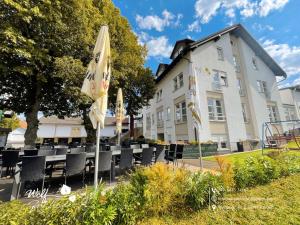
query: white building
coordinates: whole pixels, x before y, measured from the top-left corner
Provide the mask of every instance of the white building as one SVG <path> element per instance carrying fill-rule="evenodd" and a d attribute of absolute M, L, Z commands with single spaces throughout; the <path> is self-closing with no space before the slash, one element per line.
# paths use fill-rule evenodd
<path fill-rule="evenodd" d="M 285 120 L 295 120 L 300 118 L 300 85 L 296 85 L 298 86 L 295 86 L 283 88 L 279 90 L 283 105 L 285 114 Z"/>
<path fill-rule="evenodd" d="M 228 148 L 234 151 L 237 147 L 236 143 L 242 140 L 254 139 L 259 140 L 262 135 L 262 126 L 263 122 L 279 120 L 284 118 L 284 112 L 276 81 L 276 76 L 286 77 L 286 73 L 280 67 L 245 29 L 242 25 L 238 24 L 227 28 L 200 40 L 196 41 L 188 39 L 177 41 L 171 55 L 172 63 L 158 65 L 156 83 L 157 92 L 155 96 L 150 102 L 150 107 L 143 108 L 143 133 L 146 138 L 157 139 L 173 142 L 180 141 L 190 141 L 197 140 L 197 132 L 193 126 L 191 114 L 187 107 L 187 96 L 189 85 L 189 69 L 192 64 L 196 71 L 200 96 L 200 110 L 202 121 L 202 127 L 200 131 L 200 142 L 211 141 L 218 142 L 220 148 Z"/>
<path fill-rule="evenodd" d="M 87 134 L 81 118 L 67 118 L 61 119 L 56 116 L 51 116 L 49 117 L 43 117 L 39 119 L 39 125 L 37 133 L 38 140 L 36 141 L 39 143 L 50 143 L 67 144 L 71 142 L 76 142 L 80 143 L 85 142 L 85 138 L 87 137 Z"/>

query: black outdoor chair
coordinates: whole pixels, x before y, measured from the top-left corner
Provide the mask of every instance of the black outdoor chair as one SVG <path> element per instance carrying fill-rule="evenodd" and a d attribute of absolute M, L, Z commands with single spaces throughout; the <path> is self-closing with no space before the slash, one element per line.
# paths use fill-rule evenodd
<path fill-rule="evenodd" d="M 56 150 L 56 155 L 66 155 L 68 150 L 67 148 L 58 148 L 54 149 Z"/>
<path fill-rule="evenodd" d="M 166 151 L 165 158 L 167 161 L 172 161 L 174 159 L 177 145 L 175 144 L 170 144 L 169 149 Z"/>
<path fill-rule="evenodd" d="M 129 148 L 128 148 L 123 149 L 122 147 L 120 158 L 119 167 L 122 171 L 124 169 L 128 169 L 132 168 L 133 154 L 133 149 Z"/>
<path fill-rule="evenodd" d="M 38 150 L 38 156 L 49 156 L 56 155 L 56 150 L 52 149 L 54 150 Z"/>
<path fill-rule="evenodd" d="M 33 182 L 42 180 L 42 191 L 44 187 L 45 175 L 45 171 L 46 157 L 44 156 L 24 156 L 22 159 L 22 167 L 20 175 L 20 180 L 17 197 L 19 196 L 20 191 L 22 184 L 25 184 L 25 182 Z"/>
<path fill-rule="evenodd" d="M 19 158 L 19 151 L 17 150 L 6 150 L 2 151 L 2 162 L 0 176 L 1 178 L 2 176 L 3 169 L 5 166 L 6 170 L 6 174 L 8 175 L 9 172 L 13 173 L 15 167 L 18 162 Z"/>
<path fill-rule="evenodd" d="M 64 172 L 65 178 L 65 185 L 67 181 L 67 177 L 74 175 L 81 174 L 82 174 L 82 182 L 84 186 L 85 173 L 86 161 L 86 153 L 84 152 L 80 153 L 75 153 L 67 154 L 66 157 L 66 164 Z"/>
<path fill-rule="evenodd" d="M 158 145 L 156 146 L 155 157 L 155 162 L 165 162 L 165 149 L 163 145 Z"/>
<path fill-rule="evenodd" d="M 99 154 L 98 171 L 101 172 L 109 171 L 110 177 L 110 184 L 111 182 L 111 176 L 112 156 L 112 152 L 110 151 L 100 151 Z"/>
<path fill-rule="evenodd" d="M 37 156 L 38 154 L 38 150 L 36 149 L 25 149 L 24 152 L 24 156 Z"/>
<path fill-rule="evenodd" d="M 70 149 L 70 153 L 73 154 L 85 152 L 85 148 L 83 147 L 79 147 L 75 148 L 72 148 Z"/>
<path fill-rule="evenodd" d="M 142 152 L 142 154 L 141 165 L 146 166 L 151 165 L 153 156 L 153 147 L 149 148 L 144 148 Z"/>
<path fill-rule="evenodd" d="M 183 151 L 184 145 L 179 145 L 179 143 L 176 147 L 176 149 L 174 153 L 172 152 L 171 156 L 169 151 L 168 160 L 168 161 L 172 161 L 174 163 L 172 164 L 178 165 L 178 159 L 182 159 L 183 155 Z"/>

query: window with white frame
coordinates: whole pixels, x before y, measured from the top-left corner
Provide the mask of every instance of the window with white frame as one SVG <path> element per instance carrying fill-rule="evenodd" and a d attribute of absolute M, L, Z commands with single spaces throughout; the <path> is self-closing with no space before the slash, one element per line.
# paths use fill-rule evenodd
<path fill-rule="evenodd" d="M 235 69 L 236 72 L 240 72 L 240 67 L 237 56 L 235 55 L 233 55 L 233 61 Z"/>
<path fill-rule="evenodd" d="M 158 127 L 162 127 L 163 125 L 163 111 L 161 110 L 162 111 L 157 111 L 157 125 Z"/>
<path fill-rule="evenodd" d="M 182 102 L 175 104 L 175 120 L 177 123 L 184 122 L 187 120 L 186 111 L 186 104 L 184 100 L 183 102 Z"/>
<path fill-rule="evenodd" d="M 257 61 L 255 57 L 252 57 L 252 63 L 254 70 L 258 70 Z"/>
<path fill-rule="evenodd" d="M 223 49 L 221 47 L 217 47 L 217 50 L 218 60 L 224 61 L 224 56 Z"/>
<path fill-rule="evenodd" d="M 146 117 L 146 130 L 150 130 L 151 128 L 151 118 L 150 114 L 147 114 Z"/>
<path fill-rule="evenodd" d="M 221 121 L 225 120 L 224 112 L 223 108 L 223 104 L 222 100 L 218 99 L 209 98 L 208 101 L 208 108 L 209 120 L 217 121 Z"/>
<path fill-rule="evenodd" d="M 267 86 L 266 82 L 261 80 L 257 80 L 257 84 L 258 90 L 260 93 L 267 93 Z"/>
<path fill-rule="evenodd" d="M 295 109 L 292 107 L 285 107 L 285 119 L 288 121 L 292 120 L 296 120 L 296 116 Z"/>
<path fill-rule="evenodd" d="M 180 74 L 176 76 L 173 80 L 174 91 L 175 91 L 180 88 L 184 86 L 183 75 L 183 73 L 180 73 Z"/>
<path fill-rule="evenodd" d="M 221 87 L 224 86 L 228 86 L 227 75 L 225 72 L 216 70 L 213 70 L 214 73 L 212 78 L 213 78 L 212 84 L 213 88 L 213 90 L 221 90 Z"/>
<path fill-rule="evenodd" d="M 171 111 L 170 107 L 167 107 L 166 112 L 166 120 L 170 120 L 171 118 Z"/>
<path fill-rule="evenodd" d="M 279 120 L 278 117 L 277 109 L 276 106 L 272 106 L 271 105 L 267 106 L 267 107 L 269 115 L 269 118 L 270 122 L 275 122 Z"/>
<path fill-rule="evenodd" d="M 244 103 L 242 103 L 242 110 L 243 118 L 245 123 L 248 122 L 248 118 L 247 113 L 246 104 Z"/>
<path fill-rule="evenodd" d="M 245 92 L 243 87 L 242 82 L 240 78 L 237 79 L 237 84 L 240 96 L 245 96 Z"/>
<path fill-rule="evenodd" d="M 157 102 L 161 101 L 162 99 L 162 89 L 160 89 L 156 94 L 156 98 Z"/>

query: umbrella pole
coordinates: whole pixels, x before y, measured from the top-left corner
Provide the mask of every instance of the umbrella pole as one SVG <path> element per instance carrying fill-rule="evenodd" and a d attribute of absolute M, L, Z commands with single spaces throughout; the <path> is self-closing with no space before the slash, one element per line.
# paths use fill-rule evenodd
<path fill-rule="evenodd" d="M 199 151 L 200 159 L 199 157 L 200 161 L 200 167 L 202 171 L 203 168 L 202 153 L 200 138 L 200 126 L 198 123 L 198 141 Z"/>
<path fill-rule="evenodd" d="M 95 158 L 95 162 L 94 179 L 94 186 L 96 190 L 98 186 L 98 169 L 99 155 L 100 139 L 100 124 L 98 121 L 97 125 L 96 142 L 96 147 Z"/>
<path fill-rule="evenodd" d="M 121 132 L 118 132 L 118 144 L 120 147 L 121 136 Z"/>

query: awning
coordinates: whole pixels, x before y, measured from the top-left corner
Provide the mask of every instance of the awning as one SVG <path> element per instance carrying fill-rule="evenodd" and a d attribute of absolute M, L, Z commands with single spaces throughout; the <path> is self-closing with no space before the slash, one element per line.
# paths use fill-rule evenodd
<path fill-rule="evenodd" d="M 84 126 L 80 125 L 40 125 L 38 131 L 38 137 L 41 138 L 56 138 L 54 137 L 61 138 L 65 138 L 72 137 L 76 138 L 87 137 L 87 134 Z"/>

